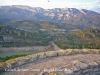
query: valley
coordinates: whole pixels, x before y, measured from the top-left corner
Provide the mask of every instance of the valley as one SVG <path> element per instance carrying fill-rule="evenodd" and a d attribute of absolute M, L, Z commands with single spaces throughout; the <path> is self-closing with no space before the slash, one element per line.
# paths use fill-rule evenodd
<path fill-rule="evenodd" d="M 31 75 L 82 75 L 99 75 L 100 73 L 100 20 L 100 13 L 98 13 L 94 11 L 85 9 L 69 8 L 60 8 L 46 9 L 39 7 L 32 7 L 25 5 L 11 5 L 6 6 L 0 6 L 0 75 L 26 75 L 24 74 Z M 69 72 L 61 71 L 62 72 L 57 71 L 53 72 L 45 71 L 36 72 L 28 71 L 27 72 L 19 71 L 20 72 L 14 71 L 10 72 L 9 70 L 16 68 L 32 69 L 37 67 L 43 70 L 45 68 L 49 69 L 52 68 L 62 68 L 60 69 L 67 68 Z"/>

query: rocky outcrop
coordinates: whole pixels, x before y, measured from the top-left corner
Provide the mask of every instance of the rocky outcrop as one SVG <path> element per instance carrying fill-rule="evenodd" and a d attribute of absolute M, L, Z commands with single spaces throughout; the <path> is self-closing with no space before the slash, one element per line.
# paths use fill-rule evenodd
<path fill-rule="evenodd" d="M 35 62 L 42 59 L 54 57 L 63 56 L 69 55 L 80 54 L 100 54 L 100 50 L 90 49 L 79 49 L 81 50 L 77 49 L 69 49 L 65 50 L 51 51 L 41 52 L 37 54 L 28 55 L 28 56 L 19 57 L 14 59 L 10 59 L 5 62 L 1 62 L 0 65 L 0 71 L 5 71 L 5 69 L 9 69 L 23 65 L 31 62 Z M 73 63 L 80 68 L 82 68 L 80 67 L 84 68 L 84 65 L 86 66 L 87 68 L 88 64 L 87 66 L 86 63 L 84 64 L 84 61 L 82 62 L 77 61 L 73 62 Z M 95 66 L 95 64 L 99 66 L 100 63 L 96 64 L 98 63 L 93 62 L 94 64 Z M 93 70 L 95 69 L 93 68 L 92 68 Z M 95 71 L 97 69 L 96 67 Z M 85 72 L 85 71 L 86 70 L 82 71 Z"/>
<path fill-rule="evenodd" d="M 48 71 L 50 72 L 45 72 L 41 75 L 100 75 L 100 61 L 97 61 L 89 63 L 82 61 L 73 61 L 73 66 L 70 68 L 58 69 L 60 70 L 54 69 L 55 71 L 50 71 L 52 72 Z M 56 71 L 56 70 L 57 70 L 58 71 Z M 60 71 L 61 70 L 63 71 Z"/>

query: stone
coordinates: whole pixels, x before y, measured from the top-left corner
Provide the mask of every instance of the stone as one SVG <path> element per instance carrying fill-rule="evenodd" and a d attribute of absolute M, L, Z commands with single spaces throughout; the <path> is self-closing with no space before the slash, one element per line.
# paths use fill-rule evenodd
<path fill-rule="evenodd" d="M 56 51 L 49 51 L 45 52 L 46 56 L 49 57 L 54 57 L 58 56 L 58 52 Z"/>
<path fill-rule="evenodd" d="M 7 66 L 7 68 L 14 68 L 12 67 L 16 66 L 16 60 L 14 59 L 10 59 L 5 62 Z"/>
<path fill-rule="evenodd" d="M 94 62 L 92 62 L 88 64 L 89 66 L 89 68 L 94 68 L 98 66 L 98 63 Z"/>
<path fill-rule="evenodd" d="M 98 63 L 100 66 L 100 60 L 94 60 L 94 62 Z"/>
<path fill-rule="evenodd" d="M 21 65 L 25 64 L 29 62 L 30 58 L 26 57 L 20 57 L 15 59 L 18 66 Z"/>
<path fill-rule="evenodd" d="M 90 75 L 97 75 L 94 73 L 90 73 Z"/>
<path fill-rule="evenodd" d="M 81 54 L 83 52 L 79 49 L 73 49 L 71 53 L 72 54 Z"/>
<path fill-rule="evenodd" d="M 82 73 L 87 73 L 93 71 L 93 69 L 85 69 L 87 70 L 83 70 Z"/>
<path fill-rule="evenodd" d="M 34 54 L 26 56 L 31 59 L 28 61 L 32 62 L 36 61 L 38 58 L 38 54 Z"/>
<path fill-rule="evenodd" d="M 82 49 L 82 54 L 88 54 L 89 52 L 88 51 L 90 50 L 86 49 Z"/>
<path fill-rule="evenodd" d="M 6 67 L 6 63 L 4 62 L 0 62 L 0 72 L 4 71 Z"/>
<path fill-rule="evenodd" d="M 58 75 L 56 73 L 50 72 L 45 72 L 41 75 Z"/>
<path fill-rule="evenodd" d="M 74 74 L 74 72 L 72 70 L 68 69 L 65 71 L 66 72 L 64 73 L 69 75 L 70 74 Z"/>
<path fill-rule="evenodd" d="M 100 54 L 100 50 L 93 49 L 93 54 Z"/>
<path fill-rule="evenodd" d="M 94 69 L 95 72 L 100 71 L 100 67 L 98 67 Z"/>
<path fill-rule="evenodd" d="M 58 53 L 59 56 L 68 55 L 68 51 L 66 50 L 59 50 Z"/>
<path fill-rule="evenodd" d="M 74 49 L 67 49 L 66 55 L 72 55 L 73 53 L 72 54 L 73 50 Z"/>
<path fill-rule="evenodd" d="M 41 59 L 46 58 L 46 53 L 45 52 L 41 52 L 36 55 L 38 55 L 38 59 Z"/>
<path fill-rule="evenodd" d="M 100 71 L 95 73 L 97 74 L 95 75 L 100 75 Z"/>
<path fill-rule="evenodd" d="M 79 72 L 74 72 L 74 75 L 81 75 L 81 72 L 83 71 L 77 71 Z"/>
<path fill-rule="evenodd" d="M 77 72 L 81 70 L 80 67 L 74 67 L 71 69 L 75 72 Z"/>

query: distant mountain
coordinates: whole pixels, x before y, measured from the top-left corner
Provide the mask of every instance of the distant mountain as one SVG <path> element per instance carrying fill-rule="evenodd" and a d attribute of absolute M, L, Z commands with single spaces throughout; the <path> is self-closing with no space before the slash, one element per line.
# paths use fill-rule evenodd
<path fill-rule="evenodd" d="M 59 8 L 49 9 L 45 9 L 38 7 L 33 7 L 18 5 L 13 5 L 11 6 L 0 6 L 0 19 L 15 19 L 19 20 L 19 19 L 21 20 L 22 19 L 26 20 L 24 19 L 31 20 L 44 20 L 56 22 L 63 22 L 71 24 L 77 25 L 83 28 L 96 28 L 100 27 L 100 20 L 99 22 L 100 18 L 100 14 L 96 12 L 89 10 L 82 9 L 70 8 Z"/>
<path fill-rule="evenodd" d="M 24 30 L 30 32 L 38 31 L 39 30 L 43 29 L 44 30 L 51 31 L 57 29 L 63 29 L 67 31 L 72 30 L 79 29 L 77 30 L 82 29 L 81 27 L 74 25 L 65 23 L 53 22 L 44 21 L 30 20 L 15 20 L 7 19 L 9 20 L 5 19 L 0 19 L 0 24 L 3 25 L 9 26 L 15 28 L 19 28 L 17 29 Z"/>

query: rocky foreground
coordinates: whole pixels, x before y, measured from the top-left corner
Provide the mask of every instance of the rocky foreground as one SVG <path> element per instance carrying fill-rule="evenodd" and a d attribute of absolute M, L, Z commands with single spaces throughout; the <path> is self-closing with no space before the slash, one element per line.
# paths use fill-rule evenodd
<path fill-rule="evenodd" d="M 52 51 L 44 52 L 36 54 L 23 57 L 20 57 L 15 59 L 11 59 L 5 62 L 0 65 L 0 69 L 3 68 L 5 68 L 5 72 L 0 75 L 100 75 L 100 51 L 98 50 L 81 50 L 73 49 L 75 50 L 70 49 L 72 50 L 66 50 Z"/>

